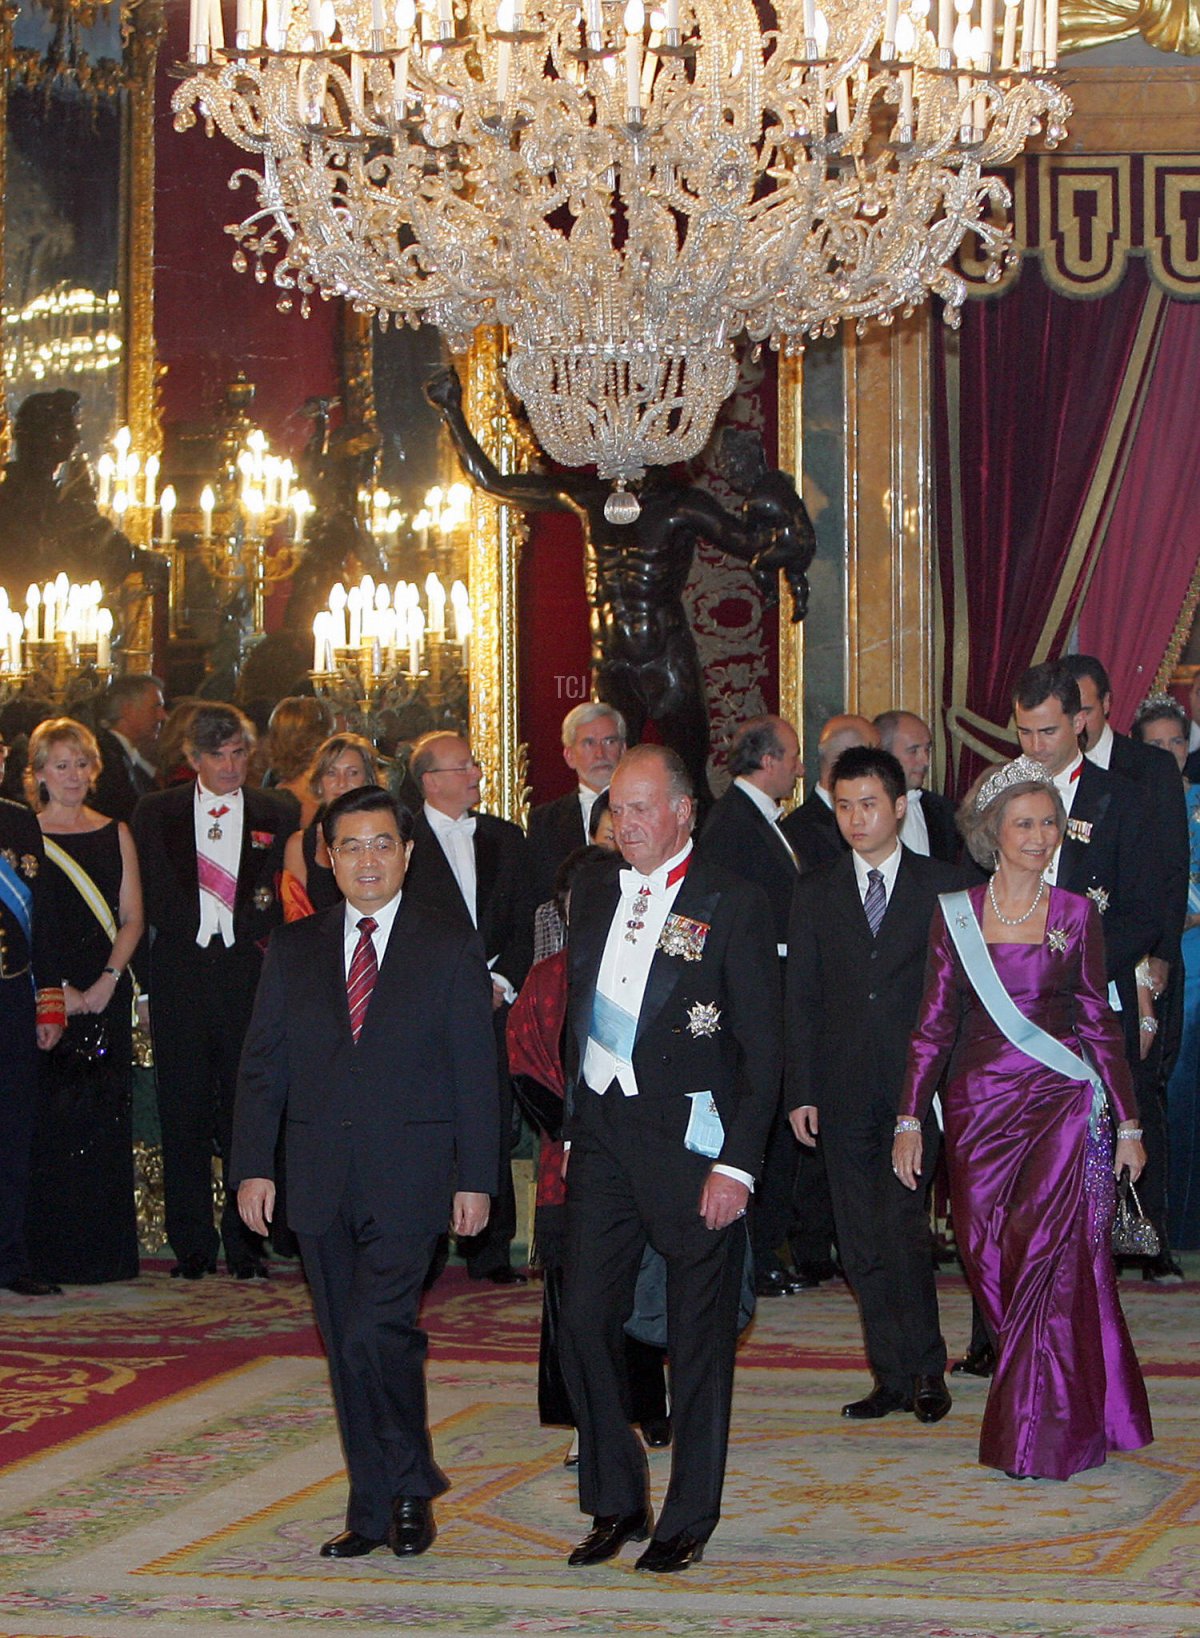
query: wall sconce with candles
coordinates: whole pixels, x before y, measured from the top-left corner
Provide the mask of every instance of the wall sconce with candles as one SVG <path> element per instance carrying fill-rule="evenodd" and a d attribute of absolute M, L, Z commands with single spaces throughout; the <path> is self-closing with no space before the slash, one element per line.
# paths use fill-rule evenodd
<path fill-rule="evenodd" d="M 103 592 L 98 579 L 85 584 L 73 583 L 62 572 L 44 585 L 30 584 L 26 592 L 23 615 L 12 606 L 8 590 L 0 587 L 0 692 L 5 698 L 21 692 L 61 704 L 102 687 L 112 671 L 113 612 L 101 603 Z"/>
<path fill-rule="evenodd" d="M 422 585 L 399 579 L 392 590 L 368 576 L 349 588 L 339 582 L 330 588 L 327 607 L 313 619 L 313 665 L 310 675 L 316 692 L 332 697 L 349 689 L 360 703 L 400 690 L 407 700 L 420 701 L 435 714 L 465 698 L 472 616 L 466 585 L 457 579 L 447 591 L 438 574 L 430 572 Z"/>

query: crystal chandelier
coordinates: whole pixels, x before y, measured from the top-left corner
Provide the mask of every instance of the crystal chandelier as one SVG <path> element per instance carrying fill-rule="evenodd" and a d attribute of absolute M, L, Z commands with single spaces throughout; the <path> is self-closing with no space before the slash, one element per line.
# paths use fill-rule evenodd
<path fill-rule="evenodd" d="M 202 116 L 258 162 L 231 179 L 255 184 L 258 207 L 234 227 L 237 264 L 274 277 L 284 308 L 317 294 L 347 296 L 360 310 L 435 323 L 458 350 L 481 324 L 505 324 L 512 339 L 508 378 L 545 450 L 565 465 L 593 464 L 620 489 L 649 467 L 698 454 L 736 377 L 735 337 L 794 347 L 847 319 L 888 318 L 938 293 L 954 319 L 965 286 L 946 264 L 970 231 L 997 277 L 1010 242 L 1005 185 L 985 172 L 1012 159 L 1035 133 L 1059 141 L 1071 103 L 1047 72 L 1057 61 L 1057 0 L 814 0 L 665 0 L 648 15 L 639 0 L 264 0 L 237 0 L 236 30 L 226 46 L 219 0 L 192 0 L 192 57 L 172 101 L 179 130 Z M 632 496 L 609 497 L 633 514 Z"/>

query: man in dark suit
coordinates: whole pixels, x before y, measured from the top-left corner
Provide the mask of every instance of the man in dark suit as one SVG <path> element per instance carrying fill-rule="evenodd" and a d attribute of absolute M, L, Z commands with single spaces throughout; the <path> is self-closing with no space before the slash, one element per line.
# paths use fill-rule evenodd
<path fill-rule="evenodd" d="M 1190 852 L 1186 798 L 1174 759 L 1130 736 L 1114 732 L 1109 722 L 1113 697 L 1108 673 L 1099 660 L 1089 655 L 1067 655 L 1059 663 L 1077 681 L 1085 724 L 1087 760 L 1136 784 L 1144 797 L 1154 832 L 1145 847 L 1153 859 L 1162 916 L 1157 934 L 1146 951 L 1151 993 L 1156 997 L 1158 1018 L 1140 1020 L 1140 1029 L 1150 1035 L 1134 1071 L 1147 1162 L 1139 1181 L 1139 1196 L 1144 1209 L 1156 1224 L 1166 1225 L 1167 1125 L 1165 1083 L 1175 1060 L 1182 1023 L 1182 936 L 1187 910 Z M 1174 1284 L 1183 1277 L 1165 1239 L 1158 1256 L 1143 1268 L 1146 1278 Z"/>
<path fill-rule="evenodd" d="M 154 759 L 161 728 L 166 718 L 162 682 L 149 674 L 126 674 L 113 680 L 101 698 L 99 712 L 101 725 L 96 736 L 103 764 L 89 804 L 110 818 L 129 822 L 139 798 L 157 787 L 157 769 Z"/>
<path fill-rule="evenodd" d="M 734 782 L 712 808 L 696 845 L 700 856 L 762 887 L 771 906 L 776 943 L 781 962 L 785 962 L 792 891 L 802 866 L 780 828 L 781 803 L 793 794 L 800 763 L 798 735 L 790 724 L 776 716 L 762 716 L 743 723 L 732 738 L 727 765 Z M 791 1229 L 798 1150 L 780 1102 L 769 1139 L 763 1169 L 749 1215 L 749 1229 L 754 1260 L 756 1293 L 760 1296 L 788 1295 L 820 1283 L 816 1277 L 785 1269 L 778 1253 Z"/>
<path fill-rule="evenodd" d="M 478 929 L 492 976 L 500 1125 L 506 1157 L 486 1231 L 463 1246 L 470 1276 L 500 1284 L 524 1282 L 525 1276 L 510 1266 L 509 1250 L 516 1228 L 515 1200 L 508 1154 L 511 1145 L 512 1099 L 505 1045 L 506 1014 L 531 964 L 533 907 L 530 899 L 525 837 L 518 827 L 498 817 L 477 813 L 481 771 L 465 738 L 445 731 L 423 735 L 412 747 L 408 771 L 424 802 L 414 821 L 412 861 L 407 876 L 407 895 Z"/>
<path fill-rule="evenodd" d="M 42 833 L 34 815 L 23 805 L 0 799 L 0 1041 L 4 1042 L 0 1059 L 0 1287 L 24 1296 L 58 1295 L 59 1287 L 38 1277 L 30 1266 L 25 1237 L 25 1216 L 38 1087 L 37 1050 L 49 1051 L 60 1038 L 66 1020 L 60 971 L 50 965 L 44 892 L 45 859 Z M 7 746 L 0 740 L 0 771 L 7 756 Z"/>
<path fill-rule="evenodd" d="M 908 851 L 955 864 L 961 855 L 961 842 L 955 823 L 956 806 L 948 797 L 924 789 L 931 758 L 932 738 L 928 725 L 916 714 L 902 710 L 891 710 L 875 716 L 874 724 L 879 733 L 881 747 L 895 756 L 906 773 L 907 805 L 900 839 Z"/>
<path fill-rule="evenodd" d="M 667 1318 L 674 1438 L 671 1478 L 655 1534 L 637 1566 L 655 1572 L 681 1571 L 699 1557 L 719 1518 L 728 1433 L 739 1294 L 746 1248 L 744 1219 L 778 1098 L 781 1069 L 780 988 L 769 907 L 761 890 L 691 852 L 694 801 L 686 768 L 674 751 L 646 744 L 626 752 L 609 791 L 620 854 L 578 875 L 572 894 L 565 1135 L 570 1143 L 562 1339 L 563 1366 L 580 1433 L 579 1502 L 594 1524 L 568 1561 L 577 1566 L 603 1562 L 652 1529 L 645 1453 L 630 1427 L 623 1381 L 623 1324 L 631 1310 L 643 1249 L 652 1244 L 667 1264 Z"/>
<path fill-rule="evenodd" d="M 350 1484 L 345 1530 L 322 1546 L 322 1556 L 350 1559 L 388 1542 L 397 1556 L 424 1553 L 436 1535 L 431 1503 L 448 1485 L 433 1456 L 427 1421 L 424 1373 L 426 1338 L 417 1323 L 422 1282 L 434 1245 L 449 1220 L 457 1234 L 476 1235 L 485 1224 L 498 1169 L 499 1137 L 489 980 L 478 935 L 467 925 L 414 903 L 402 888 L 411 848 L 412 815 L 387 792 L 365 786 L 339 796 L 323 817 L 323 832 L 344 903 L 279 930 L 271 939 L 240 1067 L 232 1169 L 241 1214 L 252 1233 L 266 1234 L 276 1205 L 274 1159 L 281 1122 L 285 1122 L 289 1225 L 297 1235 L 329 1366 Z"/>
<path fill-rule="evenodd" d="M 532 808 L 529 819 L 528 838 L 532 902 L 536 907 L 553 897 L 557 869 L 572 852 L 589 842 L 589 822 L 596 797 L 606 790 L 626 745 L 626 726 L 620 713 L 603 702 L 591 701 L 576 706 L 563 718 L 562 733 L 564 763 L 577 775 L 578 788 L 555 800 Z"/>
<path fill-rule="evenodd" d="M 189 725 L 186 752 L 197 780 L 143 796 L 133 814 L 132 829 L 138 851 L 147 926 L 152 933 L 148 964 L 141 957 L 138 970 L 148 973 L 159 1113 L 162 1132 L 167 1237 L 178 1260 L 171 1273 L 193 1280 L 214 1271 L 218 1239 L 213 1220 L 211 1165 L 215 1143 L 227 1175 L 238 1059 L 252 1010 L 266 936 L 282 920 L 276 884 L 290 827 L 285 810 L 267 793 L 244 786 L 255 730 L 232 705 L 206 704 L 197 709 Z M 244 1228 L 230 1190 L 221 1217 L 221 1235 L 229 1271 L 240 1279 L 267 1275 L 260 1242 Z"/>
<path fill-rule="evenodd" d="M 955 867 L 914 853 L 899 841 L 907 804 L 905 771 L 897 759 L 884 750 L 857 746 L 842 753 L 831 774 L 837 821 L 850 850 L 846 857 L 801 878 L 795 893 L 790 930 L 786 1004 L 786 1099 L 794 1131 L 803 1144 L 820 1143 L 825 1153 L 843 1269 L 859 1303 L 867 1354 L 876 1385 L 867 1397 L 845 1405 L 842 1415 L 860 1421 L 912 1409 L 920 1422 L 938 1422 L 951 1406 L 944 1380 L 946 1352 L 940 1329 L 925 1192 L 905 1190 L 892 1171 L 892 1145 L 908 1045 L 922 995 L 929 929 L 939 894 L 964 885 Z M 940 1133 L 932 1115 L 924 1124 L 930 1175 Z"/>

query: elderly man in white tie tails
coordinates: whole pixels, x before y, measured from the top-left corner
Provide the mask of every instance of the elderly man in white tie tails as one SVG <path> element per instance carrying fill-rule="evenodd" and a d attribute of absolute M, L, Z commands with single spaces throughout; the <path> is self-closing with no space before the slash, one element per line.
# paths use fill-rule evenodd
<path fill-rule="evenodd" d="M 670 1481 L 654 1537 L 637 1562 L 640 1569 L 672 1573 L 699 1559 L 719 1517 L 728 1435 L 739 1295 L 747 1248 L 745 1218 L 778 1098 L 781 1064 L 781 1004 L 779 966 L 770 908 L 762 890 L 692 852 L 694 797 L 680 757 L 664 747 L 643 744 L 625 754 L 609 790 L 620 855 L 581 872 L 572 893 L 565 1133 L 570 1142 L 562 1362 L 580 1433 L 579 1502 L 594 1524 L 568 1561 L 576 1567 L 601 1563 L 653 1530 L 645 1454 L 630 1426 L 623 1380 L 623 1324 L 632 1309 L 638 1269 L 647 1242 L 666 1259 L 668 1345 L 674 1440 Z"/>

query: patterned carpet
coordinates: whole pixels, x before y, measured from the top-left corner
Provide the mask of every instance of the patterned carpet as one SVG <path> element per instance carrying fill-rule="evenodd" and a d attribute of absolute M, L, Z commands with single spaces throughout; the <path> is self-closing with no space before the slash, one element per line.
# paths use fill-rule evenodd
<path fill-rule="evenodd" d="M 131 1285 L 74 1292 L 54 1303 L 0 1299 L 0 1636 L 29 1638 L 127 1638 L 153 1619 L 155 1635 L 298 1634 L 329 1625 L 365 1638 L 391 1634 L 677 1635 L 784 1634 L 805 1638 L 1171 1638 L 1200 1631 L 1200 1397 L 1197 1285 L 1163 1290 L 1126 1281 L 1127 1310 L 1149 1381 L 1158 1443 L 1066 1484 L 1014 1484 L 974 1462 L 985 1384 L 966 1380 L 947 1421 L 925 1429 L 908 1416 L 850 1427 L 838 1407 L 865 1388 L 853 1305 L 842 1288 L 766 1304 L 740 1364 L 724 1518 L 705 1563 L 674 1579 L 636 1575 L 631 1551 L 596 1571 L 568 1571 L 564 1554 L 581 1532 L 562 1431 L 540 1429 L 530 1403 L 539 1290 L 474 1289 L 452 1272 L 429 1304 L 431 1403 L 438 1455 L 454 1486 L 438 1506 L 439 1542 L 424 1559 L 400 1562 L 384 1551 L 343 1565 L 318 1559 L 316 1545 L 341 1526 L 344 1486 L 326 1382 L 296 1277 L 249 1286 L 218 1278 L 185 1288 L 156 1271 Z M 956 1280 L 942 1282 L 944 1325 L 951 1348 L 961 1347 L 969 1323 L 965 1291 Z M 661 1498 L 669 1455 L 651 1452 L 652 1486 Z"/>

